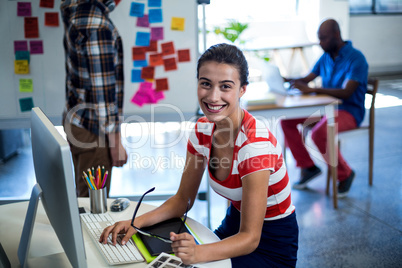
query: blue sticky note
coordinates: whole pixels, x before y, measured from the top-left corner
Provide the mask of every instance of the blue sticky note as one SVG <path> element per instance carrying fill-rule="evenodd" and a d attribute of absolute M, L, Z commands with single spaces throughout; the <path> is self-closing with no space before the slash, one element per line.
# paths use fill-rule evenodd
<path fill-rule="evenodd" d="M 15 54 L 15 60 L 27 60 L 29 64 L 30 60 L 30 52 L 28 51 L 16 51 Z"/>
<path fill-rule="evenodd" d="M 148 32 L 137 32 L 136 37 L 135 45 L 138 46 L 146 46 L 146 47 L 150 45 L 150 33 Z"/>
<path fill-rule="evenodd" d="M 162 9 L 150 9 L 149 12 L 149 22 L 152 23 L 159 23 L 163 22 L 162 11 Z"/>
<path fill-rule="evenodd" d="M 144 3 L 140 3 L 132 2 L 131 5 L 130 12 L 130 16 L 137 17 L 143 17 L 144 15 L 145 4 Z"/>
<path fill-rule="evenodd" d="M 148 66 L 148 64 L 147 60 L 136 60 L 133 62 L 133 66 L 136 67 L 144 67 Z"/>
<path fill-rule="evenodd" d="M 133 69 L 132 71 L 131 82 L 133 83 L 144 82 L 145 80 L 141 78 L 141 69 Z"/>
<path fill-rule="evenodd" d="M 148 0 L 148 7 L 161 7 L 161 0 Z"/>

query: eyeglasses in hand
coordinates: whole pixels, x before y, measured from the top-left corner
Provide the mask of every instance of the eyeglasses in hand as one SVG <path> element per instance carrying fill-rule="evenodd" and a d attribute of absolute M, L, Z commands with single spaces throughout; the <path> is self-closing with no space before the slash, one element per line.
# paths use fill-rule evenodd
<path fill-rule="evenodd" d="M 155 190 L 155 187 L 152 188 L 144 193 L 141 197 L 137 204 L 136 208 L 135 208 L 131 223 L 131 226 L 139 233 L 143 235 L 156 238 L 161 240 L 167 243 L 172 243 L 172 241 L 168 238 L 161 236 L 157 234 L 152 233 L 152 232 L 141 229 L 134 226 L 134 220 L 136 216 L 137 212 L 144 197 L 149 193 Z M 186 211 L 183 218 L 182 222 L 179 229 L 177 233 L 180 233 L 185 224 L 187 216 L 188 211 L 190 207 L 190 202 L 191 200 L 189 199 L 187 204 Z"/>

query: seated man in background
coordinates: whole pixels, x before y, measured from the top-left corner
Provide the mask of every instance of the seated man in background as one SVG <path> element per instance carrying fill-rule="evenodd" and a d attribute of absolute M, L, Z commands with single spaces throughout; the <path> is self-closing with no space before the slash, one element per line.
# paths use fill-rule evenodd
<path fill-rule="evenodd" d="M 368 71 L 368 64 L 363 54 L 358 50 L 353 47 L 351 41 L 343 41 L 338 23 L 332 19 L 328 19 L 321 24 L 318 31 L 318 37 L 324 53 L 317 62 L 311 72 L 305 77 L 297 79 L 285 79 L 290 82 L 292 87 L 298 89 L 307 94 L 309 93 L 326 94 L 338 98 L 342 101 L 338 108 L 336 120 L 338 132 L 354 129 L 360 125 L 364 117 L 365 111 L 364 102 L 367 89 Z M 286 142 L 296 160 L 297 166 L 301 168 L 301 176 L 299 181 L 293 187 L 297 189 L 304 189 L 310 181 L 319 175 L 321 171 L 315 164 L 311 158 L 304 144 L 302 136 L 297 126 L 304 123 L 307 118 L 283 120 L 281 123 Z M 349 190 L 354 179 L 355 173 L 346 162 L 340 153 L 338 148 L 338 197 L 345 197 Z M 312 139 L 320 151 L 327 163 L 329 163 L 329 157 L 326 153 L 327 143 L 327 130 L 326 126 L 327 120 L 325 116 L 316 121 L 320 121 L 312 128 Z M 322 88 L 312 88 L 307 84 L 320 75 L 322 79 Z"/>

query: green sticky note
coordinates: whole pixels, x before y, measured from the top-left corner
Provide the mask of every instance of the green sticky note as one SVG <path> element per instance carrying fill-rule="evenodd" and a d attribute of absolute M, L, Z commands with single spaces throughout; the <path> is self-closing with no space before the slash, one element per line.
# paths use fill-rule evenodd
<path fill-rule="evenodd" d="M 16 51 L 15 54 L 15 60 L 27 60 L 29 64 L 30 60 L 30 52 L 28 51 Z"/>
<path fill-rule="evenodd" d="M 20 108 L 21 112 L 25 112 L 32 111 L 30 110 L 34 107 L 33 102 L 33 101 L 32 97 L 28 97 L 30 98 L 23 98 L 19 99 Z"/>
<path fill-rule="evenodd" d="M 33 92 L 33 83 L 32 79 L 19 79 L 19 91 L 22 92 Z"/>

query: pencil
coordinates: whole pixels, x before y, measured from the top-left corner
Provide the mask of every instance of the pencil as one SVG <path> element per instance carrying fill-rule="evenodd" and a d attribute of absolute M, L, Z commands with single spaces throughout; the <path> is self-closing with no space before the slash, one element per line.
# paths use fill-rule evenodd
<path fill-rule="evenodd" d="M 90 181 L 86 173 L 83 171 L 84 176 L 84 180 L 86 181 L 89 188 L 93 190 L 94 190 L 93 186 L 92 186 Z"/>
<path fill-rule="evenodd" d="M 108 172 L 109 171 L 106 171 L 104 176 L 101 188 L 104 188 L 106 180 L 107 180 Z"/>
<path fill-rule="evenodd" d="M 94 182 L 93 177 L 91 173 L 91 171 L 92 170 L 88 169 L 89 174 L 90 174 L 89 178 L 93 186 L 94 190 L 97 190 L 96 184 Z"/>
<path fill-rule="evenodd" d="M 102 181 L 101 174 L 101 170 L 99 164 L 97 170 L 97 176 L 98 174 L 97 178 L 98 176 L 98 187 L 100 190 L 101 186 L 101 181 L 102 183 L 101 179 Z"/>

